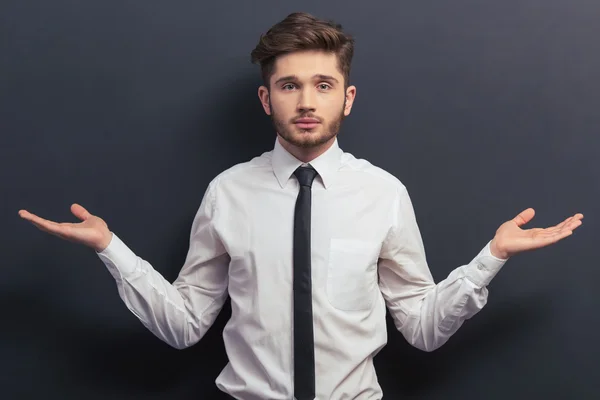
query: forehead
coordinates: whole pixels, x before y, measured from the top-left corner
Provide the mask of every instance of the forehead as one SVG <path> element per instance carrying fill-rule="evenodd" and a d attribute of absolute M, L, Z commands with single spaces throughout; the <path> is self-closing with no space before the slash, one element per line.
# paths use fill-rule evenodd
<path fill-rule="evenodd" d="M 309 50 L 305 51 L 295 52 L 284 55 L 278 57 L 274 64 L 273 74 L 272 78 L 276 79 L 282 76 L 293 75 L 297 76 L 300 80 L 308 79 L 317 74 L 328 75 L 340 78 L 342 77 L 341 71 L 339 70 L 338 61 L 336 54 L 322 51 Z"/>

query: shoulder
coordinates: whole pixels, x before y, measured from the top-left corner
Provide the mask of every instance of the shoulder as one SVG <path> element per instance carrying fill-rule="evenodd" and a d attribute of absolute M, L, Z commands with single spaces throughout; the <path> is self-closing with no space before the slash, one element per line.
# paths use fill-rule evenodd
<path fill-rule="evenodd" d="M 236 185 L 242 182 L 248 182 L 252 179 L 254 179 L 262 173 L 268 173 L 271 168 L 271 161 L 272 151 L 267 151 L 246 161 L 235 164 L 219 173 L 209 182 L 208 191 L 213 193 L 222 188 L 232 185 Z"/>
<path fill-rule="evenodd" d="M 356 158 L 353 154 L 343 151 L 340 172 L 350 175 L 351 178 L 357 180 L 363 185 L 374 186 L 386 191 L 395 192 L 399 192 L 406 191 L 406 187 L 401 179 L 388 171 L 363 158 Z"/>

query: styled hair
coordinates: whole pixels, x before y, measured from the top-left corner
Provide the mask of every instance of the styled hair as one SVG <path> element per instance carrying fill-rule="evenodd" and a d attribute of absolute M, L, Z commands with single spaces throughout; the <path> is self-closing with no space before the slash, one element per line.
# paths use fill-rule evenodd
<path fill-rule="evenodd" d="M 260 65 L 264 84 L 269 87 L 270 79 L 274 72 L 275 62 L 278 56 L 298 51 L 309 50 L 319 50 L 335 54 L 338 60 L 338 67 L 344 78 L 345 86 L 348 86 L 351 66 L 354 50 L 354 39 L 348 34 L 343 32 L 341 25 L 333 21 L 319 19 L 308 13 L 295 12 L 289 15 L 284 19 L 271 27 L 266 33 L 261 35 L 259 42 L 251 53 L 251 62 Z"/>

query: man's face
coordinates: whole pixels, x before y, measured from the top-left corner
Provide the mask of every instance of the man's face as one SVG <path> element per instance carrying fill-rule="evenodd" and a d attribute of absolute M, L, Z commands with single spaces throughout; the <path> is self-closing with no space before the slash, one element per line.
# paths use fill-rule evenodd
<path fill-rule="evenodd" d="M 355 93 L 355 87 L 344 88 L 344 78 L 338 68 L 338 61 L 336 55 L 319 51 L 304 51 L 289 54 L 279 57 L 275 64 L 274 73 L 270 80 L 270 91 L 263 86 L 259 90 L 259 95 L 266 113 L 270 115 L 277 133 L 290 144 L 297 147 L 306 149 L 318 147 L 332 141 L 339 131 L 342 121 L 350 112 Z"/>

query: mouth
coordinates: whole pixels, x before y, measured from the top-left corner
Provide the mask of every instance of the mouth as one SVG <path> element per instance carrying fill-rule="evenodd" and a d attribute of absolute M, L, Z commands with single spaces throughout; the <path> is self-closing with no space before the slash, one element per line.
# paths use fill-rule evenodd
<path fill-rule="evenodd" d="M 294 121 L 294 123 L 298 128 L 307 130 L 315 128 L 316 126 L 320 124 L 319 120 L 314 118 L 299 118 Z"/>

